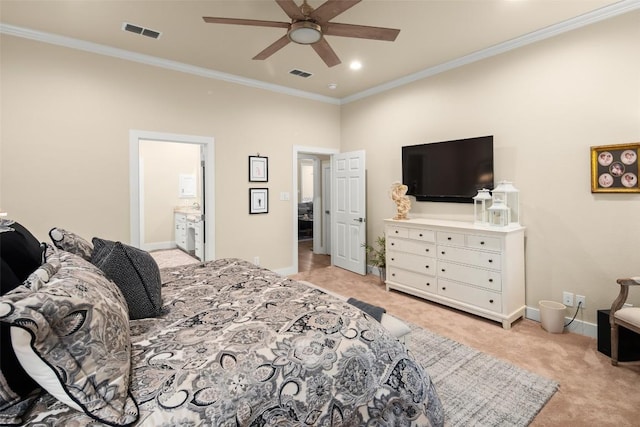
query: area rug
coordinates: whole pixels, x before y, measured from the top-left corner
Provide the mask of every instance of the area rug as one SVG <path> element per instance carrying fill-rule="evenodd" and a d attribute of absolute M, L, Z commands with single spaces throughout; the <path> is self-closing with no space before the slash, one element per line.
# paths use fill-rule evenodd
<path fill-rule="evenodd" d="M 427 371 L 431 377 L 444 407 L 447 426 L 527 426 L 558 389 L 557 383 L 454 341 L 438 335 L 415 325 L 410 325 L 412 330 L 405 343 L 411 352 Z"/>
<path fill-rule="evenodd" d="M 187 254 L 179 249 L 169 249 L 167 250 L 159 250 L 150 252 L 150 254 L 154 259 L 160 268 L 164 268 L 199 263 L 199 260 Z"/>

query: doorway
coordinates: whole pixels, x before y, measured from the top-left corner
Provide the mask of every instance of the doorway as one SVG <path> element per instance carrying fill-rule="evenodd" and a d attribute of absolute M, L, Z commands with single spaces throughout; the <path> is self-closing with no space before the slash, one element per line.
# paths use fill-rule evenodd
<path fill-rule="evenodd" d="M 333 149 L 313 147 L 293 146 L 293 195 L 292 199 L 293 215 L 293 268 L 294 272 L 305 271 L 313 268 L 331 265 L 331 235 L 329 231 L 330 221 L 326 220 L 330 213 L 330 187 L 325 184 L 331 182 L 330 175 L 330 156 L 340 151 Z"/>
<path fill-rule="evenodd" d="M 178 243 L 179 236 L 174 217 L 173 207 L 189 204 L 188 208 L 192 208 L 189 217 L 185 216 L 185 220 L 190 219 L 194 226 L 194 235 L 198 234 L 197 241 L 202 244 L 199 248 L 194 245 L 194 255 L 197 250 L 203 260 L 215 260 L 214 181 L 214 138 L 186 135 L 170 134 L 146 131 L 131 130 L 130 135 L 130 207 L 131 245 L 143 249 L 155 249 L 145 243 L 146 216 L 144 212 L 148 210 L 170 222 L 171 232 L 170 243 Z M 168 208 L 156 209 L 152 206 L 146 206 L 145 171 L 159 165 L 146 165 L 144 159 L 155 163 L 154 157 L 141 154 L 146 144 L 153 150 L 155 144 L 159 150 L 162 146 L 178 146 L 189 147 L 199 153 L 197 163 L 190 165 L 185 173 L 177 172 L 171 176 L 171 184 L 160 189 L 168 194 L 173 206 Z M 177 162 L 172 160 L 167 162 L 165 157 L 163 164 L 165 168 L 169 165 L 173 167 Z M 186 245 L 190 234 L 186 222 L 184 236 Z M 191 195 L 201 195 L 195 205 Z M 167 224 L 160 226 L 166 232 Z M 158 245 L 167 245 L 162 240 Z"/>

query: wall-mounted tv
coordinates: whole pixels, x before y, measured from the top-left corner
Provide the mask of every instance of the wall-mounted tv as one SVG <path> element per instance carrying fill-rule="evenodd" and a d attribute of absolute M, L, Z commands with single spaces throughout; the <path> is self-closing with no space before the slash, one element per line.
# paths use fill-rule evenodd
<path fill-rule="evenodd" d="M 403 183 L 408 186 L 408 195 L 415 196 L 417 201 L 472 203 L 478 189 L 486 188 L 492 190 L 494 186 L 493 171 L 493 136 L 478 137 L 408 146 L 402 146 L 402 165 Z"/>

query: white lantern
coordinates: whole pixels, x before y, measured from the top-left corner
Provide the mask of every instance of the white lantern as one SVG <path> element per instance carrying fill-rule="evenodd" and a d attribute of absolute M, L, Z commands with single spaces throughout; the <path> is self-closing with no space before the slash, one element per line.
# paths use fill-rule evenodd
<path fill-rule="evenodd" d="M 487 210 L 489 201 L 491 200 L 490 190 L 486 189 L 479 190 L 477 195 L 473 197 L 474 203 L 474 223 L 481 225 L 488 224 L 488 212 Z"/>
<path fill-rule="evenodd" d="M 509 207 L 505 205 L 502 199 L 496 198 L 494 194 L 494 198 L 492 206 L 488 209 L 489 223 L 490 226 L 501 227 L 505 227 L 509 225 L 510 219 L 510 211 Z"/>
<path fill-rule="evenodd" d="M 515 188 L 511 182 L 507 181 L 500 181 L 493 191 L 494 198 L 502 200 L 510 210 L 510 218 L 509 222 L 511 223 L 520 224 L 520 217 L 519 213 L 520 209 L 519 202 L 519 190 Z"/>

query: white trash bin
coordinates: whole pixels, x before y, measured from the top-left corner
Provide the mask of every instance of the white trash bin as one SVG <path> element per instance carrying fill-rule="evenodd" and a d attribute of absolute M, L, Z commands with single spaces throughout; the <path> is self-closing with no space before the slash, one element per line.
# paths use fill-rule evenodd
<path fill-rule="evenodd" d="M 552 301 L 541 300 L 539 303 L 540 316 L 542 328 L 548 332 L 553 333 L 562 333 L 564 329 L 564 317 L 566 306 L 560 303 Z"/>

